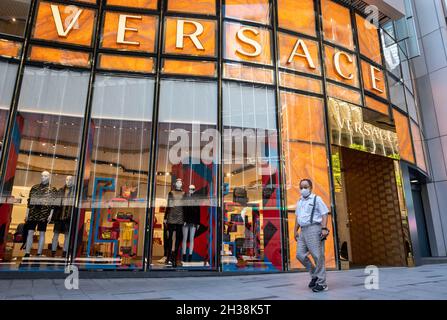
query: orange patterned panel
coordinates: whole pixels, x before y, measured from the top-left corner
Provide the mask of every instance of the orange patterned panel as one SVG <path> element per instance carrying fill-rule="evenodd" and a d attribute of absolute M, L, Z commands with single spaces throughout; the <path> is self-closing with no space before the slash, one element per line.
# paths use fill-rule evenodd
<path fill-rule="evenodd" d="M 34 28 L 33 35 L 34 38 L 65 43 L 81 45 L 87 46 L 91 46 L 95 23 L 96 14 L 96 10 L 79 7 L 76 11 L 72 11 L 70 6 L 45 2 L 41 2 L 38 9 L 36 21 Z M 54 17 L 51 5 L 57 6 L 60 17 L 61 25 L 63 30 L 59 31 L 67 31 L 64 21 L 73 21 L 68 18 L 77 14 L 81 10 L 82 10 L 76 22 L 66 36 L 62 35 L 59 35 L 56 25 L 57 18 Z"/>
<path fill-rule="evenodd" d="M 22 46 L 22 44 L 18 42 L 14 42 L 6 40 L 0 39 L 0 56 L 11 57 L 17 58 L 20 54 Z"/>
<path fill-rule="evenodd" d="M 321 75 L 321 69 L 319 55 L 319 46 L 317 42 L 282 33 L 278 33 L 278 40 L 280 60 L 280 67 L 317 75 Z M 307 48 L 309 56 L 308 57 L 304 48 Z M 296 43 L 301 40 L 300 44 Z M 291 60 L 292 53 L 293 55 Z"/>
<path fill-rule="evenodd" d="M 309 178 L 313 181 L 314 188 L 314 192 L 320 196 L 326 204 L 330 204 L 330 193 L 326 147 L 321 145 L 303 142 L 290 142 L 286 140 L 286 137 L 283 137 L 283 144 L 285 167 L 287 186 L 287 207 L 295 207 L 295 206 L 300 197 L 299 183 L 302 179 Z"/>
<path fill-rule="evenodd" d="M 378 101 L 379 100 L 374 99 L 370 97 L 366 96 L 366 107 L 370 108 L 371 109 L 384 114 L 389 115 L 389 109 L 388 105 Z"/>
<path fill-rule="evenodd" d="M 252 21 L 264 24 L 270 24 L 270 7 L 269 0 L 225 0 L 225 16 L 228 17 L 237 19 L 242 20 Z"/>
<path fill-rule="evenodd" d="M 330 0 L 321 0 L 322 11 L 323 21 L 323 29 L 325 41 L 326 40 L 336 44 L 340 45 L 352 50 L 354 49 L 354 45 L 352 27 L 350 14 L 350 10 L 347 8 Z"/>
<path fill-rule="evenodd" d="M 364 89 L 368 91 L 385 99 L 389 98 L 388 97 L 386 90 L 384 74 L 382 70 L 379 70 L 368 63 L 362 60 L 362 69 Z"/>
<path fill-rule="evenodd" d="M 415 164 L 415 161 L 410 134 L 409 127 L 408 118 L 396 110 L 393 109 L 393 115 L 395 122 L 399 145 L 399 151 L 401 158 Z"/>
<path fill-rule="evenodd" d="M 199 19 L 183 18 L 174 18 L 168 17 L 166 20 L 166 26 L 164 43 L 164 52 L 171 54 L 178 54 L 198 56 L 208 56 L 212 57 L 216 56 L 216 35 L 217 25 L 216 21 Z M 184 21 L 184 30 L 183 47 L 177 47 L 177 30 L 179 25 L 180 27 L 179 21 Z M 199 43 L 195 44 L 192 38 L 187 36 L 196 32 L 200 26 L 198 26 L 194 23 L 200 24 L 203 28 L 203 32 L 196 37 Z M 202 48 L 198 47 L 201 44 Z"/>
<path fill-rule="evenodd" d="M 279 27 L 290 30 L 315 36 L 316 34 L 316 20 L 313 0 L 278 0 L 278 21 Z"/>
<path fill-rule="evenodd" d="M 132 7 L 145 9 L 149 9 L 156 10 L 158 6 L 158 1 L 156 0 L 107 0 L 107 5 L 119 6 L 128 7 Z"/>
<path fill-rule="evenodd" d="M 272 65 L 271 42 L 271 32 L 267 29 L 257 27 L 245 26 L 234 23 L 225 23 L 225 33 L 224 54 L 224 58 L 232 60 L 244 61 L 269 65 Z M 255 46 L 247 44 L 247 41 L 243 42 L 237 37 L 237 33 L 244 28 L 248 28 L 253 31 L 247 31 L 241 32 L 246 37 L 252 41 L 255 41 L 260 47 L 260 51 L 259 55 L 252 57 L 241 53 L 241 51 L 250 54 L 257 54 Z"/>
<path fill-rule="evenodd" d="M 134 51 L 155 52 L 155 47 L 156 35 L 158 23 L 158 17 L 154 16 L 128 13 L 106 12 L 101 46 L 104 48 L 115 49 L 130 51 Z M 134 29 L 136 30 L 126 30 L 124 33 L 124 39 L 119 40 L 126 43 L 118 43 L 119 25 L 120 19 L 124 19 L 125 16 L 125 28 Z M 131 44 L 127 42 L 133 42 Z"/>
<path fill-rule="evenodd" d="M 178 60 L 166 59 L 163 60 L 162 73 L 169 74 L 194 75 L 201 76 L 216 77 L 216 63 L 207 61 L 192 61 Z"/>
<path fill-rule="evenodd" d="M 195 1 L 187 0 L 168 0 L 168 11 L 182 12 L 191 13 L 214 15 L 216 14 L 216 0 L 193 0 Z"/>
<path fill-rule="evenodd" d="M 320 80 L 307 77 L 284 72 L 280 72 L 280 86 L 309 92 L 318 93 L 322 94 L 322 81 Z"/>
<path fill-rule="evenodd" d="M 359 45 L 360 49 L 360 53 L 377 63 L 381 65 L 382 63 L 382 59 L 380 51 L 380 46 L 378 30 L 375 26 L 365 19 L 357 14 L 356 15 L 356 19 L 358 31 Z"/>
<path fill-rule="evenodd" d="M 37 46 L 32 46 L 28 55 L 28 59 L 32 61 L 45 62 L 70 66 L 83 67 L 90 67 L 90 54 L 85 52 L 81 52 L 69 50 Z"/>
<path fill-rule="evenodd" d="M 297 140 L 314 142 L 325 143 L 324 114 L 324 104 L 322 99 L 293 93 L 283 92 L 281 94 L 281 113 L 283 133 L 284 138 L 288 140 Z"/>
<path fill-rule="evenodd" d="M 335 85 L 331 83 L 327 83 L 326 87 L 328 96 L 340 99 L 341 100 L 353 103 L 358 105 L 362 105 L 362 100 L 360 92 L 353 90 L 340 86 Z"/>
<path fill-rule="evenodd" d="M 99 69 L 109 70 L 128 71 L 148 73 L 154 73 L 154 59 L 152 58 L 138 57 L 119 55 L 103 54 L 99 54 Z"/>
<path fill-rule="evenodd" d="M 240 64 L 234 63 L 225 63 L 223 70 L 223 77 L 227 79 L 243 80 L 256 83 L 274 84 L 274 75 L 273 70 L 269 69 L 252 67 L 250 66 L 245 66 Z"/>
<path fill-rule="evenodd" d="M 329 79 L 349 85 L 359 87 L 358 71 L 357 66 L 357 60 L 355 55 L 346 52 L 329 46 L 325 46 L 325 66 L 326 74 Z M 338 71 L 336 62 L 338 61 L 339 70 Z M 351 79 L 345 79 L 347 78 L 353 78 Z"/>
<path fill-rule="evenodd" d="M 421 134 L 420 129 L 412 120 L 411 123 L 411 129 L 413 138 L 414 148 L 415 148 L 416 162 L 417 166 L 424 171 L 427 172 L 427 168 L 426 164 L 422 138 Z"/>

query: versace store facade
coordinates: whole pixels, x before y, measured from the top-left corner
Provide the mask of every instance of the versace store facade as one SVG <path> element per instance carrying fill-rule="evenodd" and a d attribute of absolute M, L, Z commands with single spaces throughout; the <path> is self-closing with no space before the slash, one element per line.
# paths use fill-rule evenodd
<path fill-rule="evenodd" d="M 300 269 L 293 232 L 300 179 L 312 178 L 315 191 L 330 208 L 329 225 L 331 232 L 325 244 L 327 269 L 345 269 L 369 265 L 388 266 L 413 266 L 415 259 L 412 243 L 418 237 L 411 214 L 411 175 L 426 176 L 426 161 L 416 97 L 405 51 L 394 39 L 393 22 L 382 16 L 379 30 L 359 7 L 350 6 L 351 1 L 307 0 L 2 0 L 0 4 L 0 175 L 0 271 L 63 271 L 66 265 L 76 265 L 81 270 L 122 270 L 143 271 L 165 270 L 235 272 L 274 272 Z"/>

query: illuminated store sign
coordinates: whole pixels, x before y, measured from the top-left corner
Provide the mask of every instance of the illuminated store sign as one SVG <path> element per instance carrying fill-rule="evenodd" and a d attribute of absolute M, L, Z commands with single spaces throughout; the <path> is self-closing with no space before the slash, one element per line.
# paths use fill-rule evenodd
<path fill-rule="evenodd" d="M 396 132 L 391 130 L 382 128 L 375 124 L 369 122 L 365 120 L 365 115 L 363 109 L 357 106 L 331 98 L 329 98 L 329 116 L 331 128 L 331 136 L 333 144 L 347 147 L 371 153 L 394 158 L 399 158 L 399 153 L 398 140 Z"/>
<path fill-rule="evenodd" d="M 40 39 L 81 45 L 92 46 L 95 11 L 87 8 L 82 9 L 75 6 L 67 6 L 42 2 L 39 7 L 34 37 Z M 102 47 L 130 51 L 155 52 L 155 43 L 158 17 L 149 15 L 128 14 L 113 12 L 106 12 L 102 34 Z M 216 41 L 217 25 L 214 20 L 168 17 L 165 20 L 165 34 L 163 47 L 164 53 L 216 57 Z M 225 54 L 228 59 L 247 61 L 258 63 L 271 64 L 271 39 L 269 31 L 261 27 L 245 26 L 233 23 L 228 23 L 225 28 Z M 294 69 L 294 64 L 303 64 L 311 71 L 318 68 L 318 49 L 315 50 L 315 41 L 294 37 L 286 42 L 280 42 L 282 55 L 286 58 L 285 67 Z M 357 67 L 353 55 L 339 50 L 333 50 L 327 63 L 331 65 L 335 74 L 345 80 L 354 80 Z M 373 65 L 361 63 L 365 74 L 369 75 L 365 81 L 365 88 L 381 95 L 385 91 L 383 71 Z"/>

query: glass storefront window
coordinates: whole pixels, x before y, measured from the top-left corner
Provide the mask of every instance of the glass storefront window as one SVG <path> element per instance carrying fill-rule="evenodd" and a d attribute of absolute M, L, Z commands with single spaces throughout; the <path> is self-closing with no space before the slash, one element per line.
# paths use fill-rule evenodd
<path fill-rule="evenodd" d="M 268 88 L 224 82 L 223 87 L 223 123 L 224 127 L 223 140 L 224 144 L 223 157 L 224 190 L 223 219 L 222 267 L 224 271 L 277 271 L 282 270 L 282 260 L 280 200 L 280 189 L 278 177 L 279 163 L 277 141 L 277 126 L 274 90 Z"/>
<path fill-rule="evenodd" d="M 225 17 L 241 20 L 254 22 L 261 23 L 265 25 L 270 25 L 270 0 L 226 0 L 224 7 Z"/>
<path fill-rule="evenodd" d="M 272 39 L 270 30 L 265 28 L 246 26 L 237 23 L 229 22 L 224 23 L 224 35 L 223 54 L 224 58 L 229 60 L 250 62 L 260 64 L 269 65 L 273 65 L 271 40 Z M 255 41 L 258 44 L 254 45 Z"/>
<path fill-rule="evenodd" d="M 9 269 L 17 267 L 22 270 L 32 269 L 36 266 L 42 269 L 53 270 L 62 268 L 68 248 L 70 222 L 74 204 L 74 194 L 77 170 L 89 76 L 87 72 L 60 71 L 27 67 L 24 74 L 18 107 L 18 112 L 15 118 L 4 181 L 2 187 L 1 219 L 6 222 L 7 242 L 0 252 L 4 262 L 11 262 L 1 266 Z M 23 236 L 18 235 L 18 230 L 24 230 Z M 20 247 L 24 242 L 23 251 Z"/>
<path fill-rule="evenodd" d="M 87 145 L 81 207 L 78 213 L 78 224 L 76 230 L 76 252 L 74 262 L 83 269 L 141 269 L 144 252 L 144 242 L 148 196 L 148 177 L 152 120 L 152 110 L 154 90 L 154 80 L 150 78 L 132 78 L 120 76 L 98 75 L 94 85 L 92 111 L 87 140 Z"/>
<path fill-rule="evenodd" d="M 278 23 L 279 27 L 285 29 L 314 36 L 316 35 L 316 24 L 315 20 L 316 16 L 314 5 L 314 0 L 302 0 L 298 1 L 294 0 L 277 0 L 278 12 Z"/>
<path fill-rule="evenodd" d="M 216 15 L 216 0 L 196 0 L 192 1 L 188 0 L 168 0 L 168 11 L 177 12 L 182 12 L 195 14 Z M 155 1 L 157 0 L 152 0 Z"/>
<path fill-rule="evenodd" d="M 160 86 L 160 98 L 155 185 L 155 198 L 153 218 L 153 233 L 151 266 L 153 269 L 176 268 L 201 269 L 216 269 L 216 233 L 217 211 L 216 201 L 217 193 L 217 157 L 219 145 L 219 136 L 217 132 L 217 83 L 189 80 L 162 80 Z"/>
<path fill-rule="evenodd" d="M 0 153 L 1 155 L 3 145 L 3 141 L 8 117 L 13 94 L 17 71 L 18 68 L 17 64 L 9 63 L 0 61 Z"/>
<path fill-rule="evenodd" d="M 333 43 L 337 44 L 352 50 L 354 49 L 354 44 L 350 11 L 351 10 L 347 8 L 330 0 L 321 0 L 321 4 L 323 21 L 323 31 L 325 40 L 329 41 Z"/>
<path fill-rule="evenodd" d="M 30 7 L 31 0 L 2 0 L 0 3 L 0 34 L 4 34 L 18 36 L 24 36 L 25 29 Z"/>
<path fill-rule="evenodd" d="M 356 13 L 356 19 L 359 45 L 360 53 L 378 64 L 382 65 L 382 59 L 380 46 L 379 35 L 378 29 L 370 22 Z"/>
<path fill-rule="evenodd" d="M 114 6 L 128 7 L 132 7 L 142 9 L 150 9 L 154 10 L 157 9 L 158 1 L 156 0 L 107 0 L 107 5 Z M 95 0 L 90 0 L 90 2 L 97 1 Z"/>
<path fill-rule="evenodd" d="M 296 218 L 295 211 L 297 202 L 300 198 L 299 184 L 302 179 L 311 179 L 314 185 L 313 192 L 322 198 L 326 205 L 330 207 L 331 202 L 329 182 L 328 163 L 325 141 L 324 110 L 324 104 L 322 99 L 293 93 L 281 92 L 281 100 L 282 140 L 285 175 L 289 238 L 289 264 L 292 269 L 302 267 L 296 258 L 297 243 L 294 237 L 294 230 Z M 325 244 L 326 266 L 335 267 L 335 258 L 333 237 L 329 237 Z M 332 231 L 332 215 L 329 215 L 328 228 Z"/>

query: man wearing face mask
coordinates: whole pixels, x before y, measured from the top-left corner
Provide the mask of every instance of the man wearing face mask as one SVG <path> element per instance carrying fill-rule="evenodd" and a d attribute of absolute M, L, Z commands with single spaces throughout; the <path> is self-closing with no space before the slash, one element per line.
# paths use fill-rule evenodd
<path fill-rule="evenodd" d="M 325 242 L 330 230 L 327 227 L 327 223 L 329 210 L 320 197 L 312 193 L 313 186 L 311 179 L 305 179 L 300 182 L 300 187 L 301 197 L 296 206 L 296 215 L 295 238 L 298 242 L 297 247 L 297 258 L 305 267 L 310 274 L 311 278 L 309 285 L 313 292 L 319 292 L 329 290 L 326 281 L 325 258 L 324 252 Z M 315 264 L 314 266 L 308 256 L 308 252 L 312 257 Z"/>

